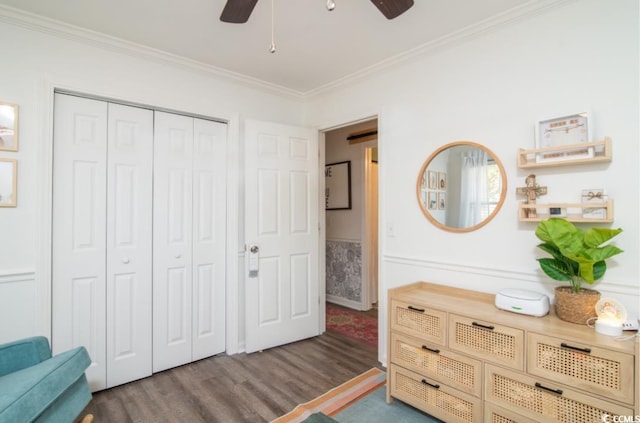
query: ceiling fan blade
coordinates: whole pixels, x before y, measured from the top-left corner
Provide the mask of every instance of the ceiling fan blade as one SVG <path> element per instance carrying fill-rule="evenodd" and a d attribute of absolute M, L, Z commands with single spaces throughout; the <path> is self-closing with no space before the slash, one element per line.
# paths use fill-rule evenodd
<path fill-rule="evenodd" d="M 245 23 L 249 18 L 258 0 L 227 0 L 227 1 L 220 17 L 220 21 L 228 23 Z"/>
<path fill-rule="evenodd" d="M 414 0 L 370 0 L 380 11 L 387 19 L 391 20 L 402 14 L 414 5 Z"/>

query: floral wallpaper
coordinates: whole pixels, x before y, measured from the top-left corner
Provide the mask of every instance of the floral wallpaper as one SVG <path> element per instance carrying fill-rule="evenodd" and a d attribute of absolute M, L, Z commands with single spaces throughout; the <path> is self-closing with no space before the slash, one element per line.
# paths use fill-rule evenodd
<path fill-rule="evenodd" d="M 326 241 L 326 286 L 327 294 L 343 298 L 354 301 L 361 301 L 362 269 L 362 252 L 361 243 L 357 242 L 341 241 Z"/>

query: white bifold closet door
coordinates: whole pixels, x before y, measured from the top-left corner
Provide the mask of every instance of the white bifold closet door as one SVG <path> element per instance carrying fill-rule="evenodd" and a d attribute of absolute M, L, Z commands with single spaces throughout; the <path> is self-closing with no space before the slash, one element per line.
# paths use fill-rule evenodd
<path fill-rule="evenodd" d="M 152 270 L 152 197 L 153 111 L 67 95 L 55 94 L 52 241 L 52 349 L 56 353 L 81 345 L 88 349 L 92 362 L 86 373 L 93 391 L 114 386 L 150 375 L 152 370 L 152 312 L 151 308 Z"/>
<path fill-rule="evenodd" d="M 225 350 L 225 304 L 226 180 L 226 124 L 185 116 L 161 112 L 155 112 L 154 178 L 153 313 L 153 372 L 160 371 L 219 353 Z"/>

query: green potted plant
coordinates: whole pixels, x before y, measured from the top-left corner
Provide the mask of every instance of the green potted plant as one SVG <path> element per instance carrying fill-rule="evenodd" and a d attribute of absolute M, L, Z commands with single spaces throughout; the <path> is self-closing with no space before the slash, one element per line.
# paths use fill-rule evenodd
<path fill-rule="evenodd" d="M 591 228 L 585 231 L 577 227 L 567 220 L 558 218 L 550 218 L 539 222 L 535 235 L 544 242 L 537 246 L 553 257 L 547 258 L 538 258 L 539 265 L 545 274 L 556 281 L 569 282 L 569 286 L 561 286 L 556 288 L 555 293 L 556 312 L 559 318 L 575 323 L 586 324 L 588 319 L 595 316 L 595 305 L 600 297 L 600 292 L 582 287 L 583 282 L 591 285 L 604 276 L 607 268 L 605 260 L 624 251 L 613 245 L 603 245 L 623 231 L 622 229 L 596 228 Z"/>

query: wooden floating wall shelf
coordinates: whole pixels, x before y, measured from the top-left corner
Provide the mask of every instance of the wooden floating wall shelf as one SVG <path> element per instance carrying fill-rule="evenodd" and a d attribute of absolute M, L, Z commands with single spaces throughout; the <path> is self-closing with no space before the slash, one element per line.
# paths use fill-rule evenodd
<path fill-rule="evenodd" d="M 522 169 L 552 167 L 571 165 L 576 165 L 589 163 L 608 162 L 612 161 L 611 142 L 611 138 L 607 137 L 604 140 L 593 142 L 551 147 L 532 149 L 519 149 L 518 154 L 518 167 Z M 584 153 L 586 150 L 591 153 L 586 158 Z"/>
<path fill-rule="evenodd" d="M 538 222 L 546 219 L 552 217 L 562 218 L 572 222 L 612 223 L 614 214 L 613 209 L 613 200 L 607 200 L 606 202 L 600 203 L 552 203 L 540 204 L 542 203 L 532 204 L 520 203 L 518 212 L 520 221 L 525 222 Z M 589 217 L 588 210 L 601 210 L 604 212 L 603 217 Z M 557 209 L 561 214 L 550 214 L 551 209 Z M 529 210 L 535 210 L 535 216 L 531 216 Z"/>

